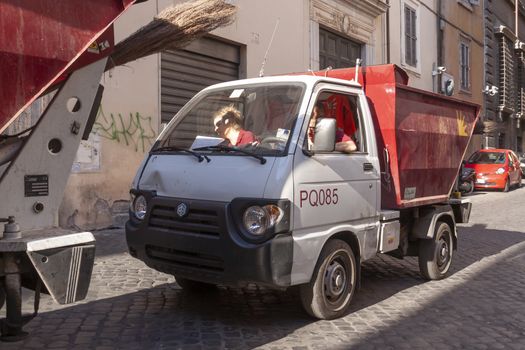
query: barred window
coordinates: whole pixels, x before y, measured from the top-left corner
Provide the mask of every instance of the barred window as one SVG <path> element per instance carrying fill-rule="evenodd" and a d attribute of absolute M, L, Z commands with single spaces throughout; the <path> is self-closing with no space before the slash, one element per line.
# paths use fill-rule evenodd
<path fill-rule="evenodd" d="M 515 103 L 516 91 L 515 82 L 517 70 L 514 54 L 514 44 L 513 40 L 502 33 L 495 33 L 499 38 L 499 55 L 498 59 L 499 77 L 499 90 L 498 94 L 499 98 L 499 108 L 509 113 L 515 113 Z"/>
<path fill-rule="evenodd" d="M 523 116 L 525 112 L 525 52 L 521 50 L 517 51 L 516 50 L 517 73 L 516 81 L 517 87 L 516 95 L 517 101 L 516 112 Z"/>

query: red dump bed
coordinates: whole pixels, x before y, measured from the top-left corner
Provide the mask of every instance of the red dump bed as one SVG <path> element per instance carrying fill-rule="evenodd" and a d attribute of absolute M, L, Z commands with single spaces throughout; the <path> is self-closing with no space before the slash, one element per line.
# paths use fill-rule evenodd
<path fill-rule="evenodd" d="M 0 0 L 0 132 L 4 130 L 14 118 L 44 91 L 63 77 L 69 71 L 108 55 L 113 45 L 113 34 L 111 25 L 118 16 L 136 1 L 134 0 Z"/>
<path fill-rule="evenodd" d="M 479 111 L 479 105 L 413 88 L 407 86 L 408 76 L 402 69 L 394 65 L 368 66 L 360 70 L 358 81 L 364 88 L 375 124 L 382 175 L 382 208 L 398 209 L 446 201 L 449 196 L 471 137 Z M 317 73 L 319 75 L 348 80 L 355 78 L 355 70 L 350 68 Z"/>

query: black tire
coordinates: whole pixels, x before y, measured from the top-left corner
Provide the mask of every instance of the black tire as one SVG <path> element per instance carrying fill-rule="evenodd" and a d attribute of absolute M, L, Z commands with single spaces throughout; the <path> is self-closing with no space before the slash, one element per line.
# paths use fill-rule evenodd
<path fill-rule="evenodd" d="M 510 182 L 509 178 L 507 178 L 505 184 L 505 185 L 502 191 L 505 192 L 509 192 L 510 188 Z"/>
<path fill-rule="evenodd" d="M 183 290 L 197 292 L 205 292 L 216 288 L 216 285 L 214 284 L 203 282 L 193 280 L 181 277 L 174 276 L 176 280 L 176 281 Z"/>
<path fill-rule="evenodd" d="M 308 283 L 300 286 L 299 290 L 302 304 L 306 312 L 313 317 L 320 319 L 334 319 L 343 316 L 347 311 L 356 290 L 357 278 L 357 268 L 355 256 L 349 245 L 344 241 L 337 239 L 333 239 L 328 241 L 322 250 L 315 268 L 311 281 Z"/>
<path fill-rule="evenodd" d="M 421 275 L 428 280 L 438 280 L 446 277 L 451 265 L 454 247 L 453 233 L 450 227 L 447 223 L 439 221 L 436 225 L 435 234 L 433 239 L 426 239 L 420 240 L 419 247 L 419 267 Z"/>
<path fill-rule="evenodd" d="M 469 181 L 469 186 L 470 186 L 469 190 L 465 192 L 465 195 L 468 195 L 473 193 L 475 188 L 475 182 L 472 180 Z"/>

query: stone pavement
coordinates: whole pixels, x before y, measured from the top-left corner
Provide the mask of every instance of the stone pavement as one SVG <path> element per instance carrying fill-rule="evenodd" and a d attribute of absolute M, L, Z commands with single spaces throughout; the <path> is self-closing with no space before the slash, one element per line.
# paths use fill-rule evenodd
<path fill-rule="evenodd" d="M 309 318 L 302 310 L 296 289 L 279 291 L 251 286 L 240 289 L 221 286 L 199 294 L 190 294 L 181 290 L 173 278 L 150 269 L 127 254 L 123 230 L 96 231 L 97 257 L 89 295 L 82 303 L 60 307 L 47 296 L 42 297 L 40 314 L 24 328 L 31 333 L 25 341 L 16 344 L 0 343 L 0 349 L 273 349 L 525 349 L 525 187 L 506 193 L 476 193 L 471 197 L 474 205 L 470 224 L 459 227 L 459 249 L 455 255 L 450 277 L 441 281 L 427 282 L 420 278 L 416 258 L 400 260 L 381 255 L 364 265 L 362 286 L 355 298 L 351 313 L 341 319 L 330 321 L 319 321 Z M 24 311 L 31 312 L 32 293 L 24 290 L 26 301 Z"/>

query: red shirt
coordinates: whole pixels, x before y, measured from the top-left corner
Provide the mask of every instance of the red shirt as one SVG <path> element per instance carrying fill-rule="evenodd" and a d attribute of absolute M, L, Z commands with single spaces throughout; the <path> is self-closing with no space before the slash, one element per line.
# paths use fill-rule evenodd
<path fill-rule="evenodd" d="M 251 143 L 256 141 L 254 134 L 250 131 L 245 130 L 241 129 L 238 134 L 237 143 L 233 145 L 230 140 L 230 146 L 234 146 L 238 146 Z"/>
<path fill-rule="evenodd" d="M 326 117 L 331 117 L 337 119 L 337 127 L 346 135 L 354 135 L 357 129 L 355 125 L 354 120 L 353 112 L 347 97 L 340 95 L 331 95 L 324 103 L 324 109 Z"/>

